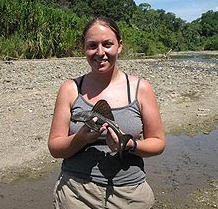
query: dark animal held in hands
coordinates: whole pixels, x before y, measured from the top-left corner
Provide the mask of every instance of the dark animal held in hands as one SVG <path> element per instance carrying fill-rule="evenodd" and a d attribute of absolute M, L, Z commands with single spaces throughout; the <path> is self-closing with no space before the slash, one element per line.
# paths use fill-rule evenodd
<path fill-rule="evenodd" d="M 103 124 L 107 123 L 109 127 L 111 127 L 113 130 L 117 135 L 119 139 L 119 155 L 122 160 L 122 156 L 127 144 L 130 139 L 134 140 L 132 135 L 123 133 L 121 129 L 114 123 L 114 117 L 111 111 L 111 109 L 109 105 L 106 100 L 99 100 L 95 105 L 91 111 L 83 111 L 78 113 L 71 116 L 71 121 L 74 122 L 84 122 L 91 130 L 98 131 Z M 96 121 L 92 119 L 97 118 L 97 121 Z"/>

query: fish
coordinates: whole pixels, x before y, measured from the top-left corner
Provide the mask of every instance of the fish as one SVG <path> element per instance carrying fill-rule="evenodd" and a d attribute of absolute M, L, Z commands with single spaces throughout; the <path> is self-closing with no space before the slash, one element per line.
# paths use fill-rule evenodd
<path fill-rule="evenodd" d="M 70 120 L 73 122 L 82 122 L 86 124 L 90 129 L 98 132 L 102 125 L 106 123 L 108 124 L 108 127 L 111 127 L 118 137 L 119 141 L 119 155 L 122 160 L 123 156 L 123 153 L 129 140 L 134 138 L 131 134 L 126 134 L 115 124 L 114 119 L 113 112 L 112 114 L 111 108 L 107 101 L 102 99 L 97 102 L 92 109 L 93 110 L 83 111 L 79 112 L 75 114 L 72 114 Z M 94 118 L 97 117 L 97 122 L 92 119 Z"/>

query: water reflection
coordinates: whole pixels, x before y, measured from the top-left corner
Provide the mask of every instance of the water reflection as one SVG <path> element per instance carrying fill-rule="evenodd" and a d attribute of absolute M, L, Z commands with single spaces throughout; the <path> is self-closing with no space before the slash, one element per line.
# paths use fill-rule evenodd
<path fill-rule="evenodd" d="M 147 179 L 154 191 L 156 199 L 161 203 L 159 208 L 164 208 L 161 204 L 164 203 L 171 205 L 184 205 L 188 194 L 198 188 L 203 188 L 208 186 L 208 182 L 215 180 L 218 180 L 218 165 L 217 161 L 218 155 L 218 125 L 216 130 L 207 135 L 203 134 L 199 134 L 194 137 L 190 137 L 183 135 L 177 136 L 167 135 L 167 146 L 165 151 L 162 155 L 144 159 L 147 172 Z M 45 178 L 37 182 L 23 182 L 20 184 L 13 185 L 0 184 L 0 204 L 1 208 L 9 209 L 14 208 L 18 209 L 29 208 L 39 209 L 43 208 L 52 209 L 52 191 L 56 180 L 60 171 L 59 168 L 52 172 L 48 171 L 45 176 Z"/>
<path fill-rule="evenodd" d="M 164 197 L 169 199 L 169 193 L 171 199 L 174 203 L 182 201 L 188 194 L 195 190 L 199 188 L 206 188 L 210 182 L 214 180 L 218 180 L 218 165 L 217 161 L 218 157 L 218 127 L 208 135 L 202 133 L 192 137 L 187 136 L 183 135 L 177 136 L 167 135 L 167 146 L 165 151 L 162 155 L 155 157 L 150 158 L 145 160 L 148 176 L 148 180 L 153 186 L 157 193 L 159 193 L 160 199 L 164 198 Z"/>

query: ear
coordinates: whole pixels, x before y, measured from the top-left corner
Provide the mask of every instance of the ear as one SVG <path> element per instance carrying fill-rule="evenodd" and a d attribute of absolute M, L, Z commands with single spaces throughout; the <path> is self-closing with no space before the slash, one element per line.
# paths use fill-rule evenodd
<path fill-rule="evenodd" d="M 118 54 L 120 54 L 122 52 L 123 42 L 121 39 L 118 44 L 119 44 L 118 50 Z"/>

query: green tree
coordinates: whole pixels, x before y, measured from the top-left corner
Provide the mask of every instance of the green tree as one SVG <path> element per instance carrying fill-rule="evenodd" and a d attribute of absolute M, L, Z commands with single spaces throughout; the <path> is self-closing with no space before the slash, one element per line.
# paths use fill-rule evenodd
<path fill-rule="evenodd" d="M 123 20 L 129 22 L 132 16 L 135 9 L 136 9 L 136 5 L 134 1 L 132 0 L 122 0 L 118 1 L 114 0 L 83 0 L 85 1 L 77 0 L 71 0 L 71 10 L 77 14 L 78 15 L 90 17 L 91 16 L 97 16 L 101 15 L 102 16 L 107 16 L 115 20 L 115 21 L 119 21 Z"/>
<path fill-rule="evenodd" d="M 152 9 L 150 4 L 144 2 L 138 6 L 131 0 L 122 0 L 118 1 L 112 0 L 53 0 L 0 0 L 0 57 L 11 56 L 25 58 L 45 58 L 53 56 L 59 57 L 70 56 L 78 56 L 82 55 L 81 35 L 84 26 L 90 18 L 97 15 L 108 16 L 116 21 L 120 27 L 123 35 L 123 39 L 125 43 L 123 53 L 127 55 L 137 53 L 142 53 L 148 55 L 152 55 L 158 53 L 164 53 L 170 49 L 177 50 L 218 50 L 218 12 L 209 11 L 205 13 L 199 18 L 189 23 L 187 23 L 181 19 L 176 17 L 174 13 L 166 13 L 163 9 L 156 10 Z"/>
<path fill-rule="evenodd" d="M 206 40 L 205 43 L 204 50 L 218 50 L 218 35 L 215 35 L 211 37 Z"/>
<path fill-rule="evenodd" d="M 203 14 L 202 15 L 200 21 L 200 23 L 202 27 L 202 35 L 206 37 L 212 37 L 213 35 L 217 35 L 218 33 L 218 12 L 214 12 L 211 10 Z"/>

